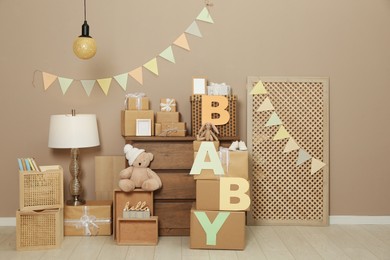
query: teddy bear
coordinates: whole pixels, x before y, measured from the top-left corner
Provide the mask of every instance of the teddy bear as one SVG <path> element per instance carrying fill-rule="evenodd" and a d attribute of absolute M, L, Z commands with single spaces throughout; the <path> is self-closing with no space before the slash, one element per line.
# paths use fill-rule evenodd
<path fill-rule="evenodd" d="M 120 173 L 119 187 L 122 191 L 129 192 L 133 191 L 136 188 L 141 188 L 146 191 L 153 191 L 158 189 L 162 187 L 162 183 L 160 177 L 153 171 L 149 167 L 150 163 L 154 157 L 152 153 L 148 153 L 143 149 L 139 149 L 127 143 L 124 148 L 124 152 L 128 161 L 129 167 L 123 169 Z"/>

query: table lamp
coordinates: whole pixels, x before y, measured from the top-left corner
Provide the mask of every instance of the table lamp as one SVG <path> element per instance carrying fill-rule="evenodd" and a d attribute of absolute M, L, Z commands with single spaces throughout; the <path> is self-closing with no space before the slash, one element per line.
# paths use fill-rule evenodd
<path fill-rule="evenodd" d="M 82 190 L 82 186 L 79 178 L 81 174 L 79 159 L 79 148 L 95 147 L 100 145 L 97 124 L 96 115 L 90 114 L 76 114 L 74 109 L 71 114 L 63 115 L 52 115 L 50 118 L 50 122 L 48 147 L 53 148 L 64 148 L 71 149 L 71 161 L 69 166 L 69 170 L 72 178 L 70 182 L 70 194 L 74 198 L 66 203 L 69 205 L 81 205 L 85 204 L 85 200 L 81 199 Z"/>

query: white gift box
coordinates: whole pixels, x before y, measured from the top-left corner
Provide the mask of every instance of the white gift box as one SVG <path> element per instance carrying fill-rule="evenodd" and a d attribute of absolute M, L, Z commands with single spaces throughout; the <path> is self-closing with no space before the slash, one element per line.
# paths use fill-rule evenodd
<path fill-rule="evenodd" d="M 207 87 L 208 95 L 230 95 L 231 91 L 231 87 L 225 83 L 212 83 Z"/>

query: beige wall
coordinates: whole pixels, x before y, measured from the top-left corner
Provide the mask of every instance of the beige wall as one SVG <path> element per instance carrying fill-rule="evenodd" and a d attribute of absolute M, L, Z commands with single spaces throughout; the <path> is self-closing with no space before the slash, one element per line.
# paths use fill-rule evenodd
<path fill-rule="evenodd" d="M 228 82 L 239 99 L 239 135 L 246 139 L 246 76 L 318 76 L 330 78 L 330 215 L 390 215 L 390 177 L 387 158 L 390 154 L 389 122 L 390 68 L 390 2 L 386 0 L 365 1 L 361 0 L 328 1 L 310 0 L 260 0 L 235 1 L 231 0 L 213 0 L 214 6 L 210 12 L 216 24 L 199 23 L 203 38 L 188 36 L 191 52 L 174 47 L 176 65 L 159 59 L 160 77 L 144 71 L 144 87 L 129 78 L 128 92 L 144 91 L 150 98 L 152 109 L 157 110 L 159 97 L 176 97 L 183 120 L 190 124 L 191 76 L 204 76 L 215 82 Z M 101 141 L 100 148 L 82 150 L 83 181 L 86 199 L 94 199 L 94 155 L 121 155 L 124 141 L 120 134 L 120 111 L 123 107 L 124 93 L 114 82 L 107 97 L 96 86 L 90 97 L 86 96 L 80 85 L 75 82 L 64 96 L 57 83 L 44 92 L 40 74 L 33 71 L 39 70 L 70 78 L 81 79 L 109 77 L 129 71 L 143 64 L 167 47 L 186 29 L 203 7 L 203 0 L 181 0 L 109 1 L 97 0 L 88 2 L 88 21 L 91 27 L 91 34 L 97 41 L 98 53 L 92 60 L 80 61 L 73 55 L 71 46 L 74 38 L 79 35 L 82 22 L 82 0 L 62 1 L 43 0 L 39 1 L 0 0 L 0 61 L 1 89 L 0 100 L 1 130 L 0 217 L 13 217 L 18 207 L 18 184 L 17 157 L 35 157 L 40 164 L 60 164 L 67 168 L 69 157 L 69 150 L 51 150 L 47 146 L 49 115 L 67 113 L 74 107 L 79 113 L 95 113 L 98 118 Z M 69 179 L 66 171 L 65 178 L 67 184 Z"/>

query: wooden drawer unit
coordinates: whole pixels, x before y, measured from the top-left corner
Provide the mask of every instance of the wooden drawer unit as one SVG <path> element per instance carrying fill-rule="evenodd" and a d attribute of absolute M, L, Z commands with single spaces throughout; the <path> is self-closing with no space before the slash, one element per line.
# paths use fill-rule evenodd
<path fill-rule="evenodd" d="M 145 151 L 153 153 L 154 159 L 151 163 L 150 168 L 160 176 L 163 184 L 162 188 L 154 192 L 154 215 L 158 217 L 158 227 L 160 236 L 189 236 L 190 232 L 190 215 L 192 203 L 195 202 L 196 194 L 196 183 L 193 176 L 189 175 L 194 159 L 193 141 L 196 139 L 190 136 L 184 137 L 135 137 L 125 137 L 125 141 L 135 147 L 145 149 Z M 238 136 L 220 139 L 221 145 L 227 147 L 235 140 L 239 140 Z"/>

